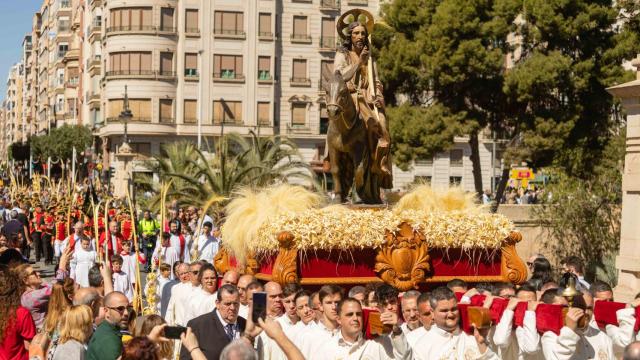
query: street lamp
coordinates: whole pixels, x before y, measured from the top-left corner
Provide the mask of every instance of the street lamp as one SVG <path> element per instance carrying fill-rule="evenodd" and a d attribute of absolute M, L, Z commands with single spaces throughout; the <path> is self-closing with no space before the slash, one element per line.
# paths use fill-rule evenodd
<path fill-rule="evenodd" d="M 124 99 L 123 110 L 119 115 L 119 119 L 123 122 L 124 126 L 124 130 L 123 143 L 129 144 L 128 143 L 128 131 L 127 127 L 128 121 L 129 121 L 133 118 L 133 114 L 129 108 L 128 94 L 127 90 L 127 86 L 125 84 L 125 90 Z"/>

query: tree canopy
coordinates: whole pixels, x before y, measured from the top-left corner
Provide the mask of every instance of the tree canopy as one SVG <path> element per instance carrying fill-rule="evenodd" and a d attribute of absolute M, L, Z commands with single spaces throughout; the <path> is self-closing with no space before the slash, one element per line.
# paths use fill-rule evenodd
<path fill-rule="evenodd" d="M 88 127 L 80 126 L 64 125 L 50 130 L 49 134 L 30 138 L 31 150 L 34 158 L 46 159 L 50 157 L 53 159 L 61 159 L 66 160 L 72 157 L 73 150 L 74 146 L 78 152 L 85 151 L 83 150 L 92 144 L 92 132 Z"/>

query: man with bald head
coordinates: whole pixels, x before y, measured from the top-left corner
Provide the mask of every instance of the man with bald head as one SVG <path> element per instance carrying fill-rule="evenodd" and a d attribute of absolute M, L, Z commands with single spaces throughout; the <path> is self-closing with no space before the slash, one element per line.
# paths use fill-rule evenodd
<path fill-rule="evenodd" d="M 266 304 L 266 313 L 267 317 L 275 320 L 284 314 L 283 301 L 283 291 L 281 285 L 276 282 L 270 281 L 264 286 L 267 297 Z M 262 356 L 262 359 L 278 360 L 285 359 L 284 354 L 275 342 L 263 331 L 256 339 L 256 347 L 258 351 Z"/>
<path fill-rule="evenodd" d="M 230 270 L 225 273 L 221 282 L 221 286 L 226 284 L 230 284 L 236 286 L 238 285 L 240 275 L 239 275 L 238 271 L 234 270 Z"/>
<path fill-rule="evenodd" d="M 247 286 L 251 283 L 256 280 L 254 276 L 249 274 L 245 274 L 239 277 L 237 284 L 237 288 L 240 296 L 240 303 L 239 316 L 243 317 L 243 318 L 247 319 L 249 307 L 249 300 L 247 294 Z"/>
<path fill-rule="evenodd" d="M 640 341 L 635 341 L 627 346 L 624 351 L 623 358 L 623 360 L 640 360 Z"/>
<path fill-rule="evenodd" d="M 97 327 L 88 344 L 87 357 L 88 360 L 113 360 L 118 358 L 122 352 L 122 343 L 120 330 L 126 329 L 128 324 L 130 311 L 129 302 L 126 296 L 120 292 L 114 291 L 105 296 L 104 301 L 105 320 Z"/>
<path fill-rule="evenodd" d="M 104 309 L 101 305 L 102 303 L 102 299 L 97 289 L 90 287 L 85 288 L 80 288 L 75 291 L 73 299 L 73 305 L 86 305 L 91 307 L 94 319 L 94 324 L 99 325 L 104 319 L 105 314 Z"/>
<path fill-rule="evenodd" d="M 120 254 L 122 251 L 122 241 L 124 241 L 124 238 L 120 232 L 120 225 L 115 221 L 111 221 L 109 224 L 109 238 L 107 241 L 107 248 L 109 259 L 113 256 L 115 250 L 115 254 Z M 108 233 L 104 232 L 100 235 L 100 239 L 98 242 L 98 252 L 102 258 L 104 256 L 104 251 L 105 239 Z"/>
<path fill-rule="evenodd" d="M 200 269 L 202 265 L 200 262 L 194 262 L 189 265 L 189 269 L 186 275 L 180 276 L 181 283 L 174 286 L 171 290 L 171 297 L 168 306 L 165 319 L 169 324 L 176 325 L 185 326 L 190 319 L 188 317 L 187 307 L 190 299 L 196 290 L 198 290 L 200 284 L 199 277 Z M 184 277 L 188 281 L 181 282 Z"/>

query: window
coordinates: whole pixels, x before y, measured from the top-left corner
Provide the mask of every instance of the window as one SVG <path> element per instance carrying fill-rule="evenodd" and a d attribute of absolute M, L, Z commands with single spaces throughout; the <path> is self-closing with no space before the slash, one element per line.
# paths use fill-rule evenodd
<path fill-rule="evenodd" d="M 198 64 L 197 66 L 198 58 L 198 54 L 192 53 L 186 53 L 185 56 L 185 76 L 190 77 L 198 76 Z"/>
<path fill-rule="evenodd" d="M 198 9 L 186 9 L 185 12 L 185 32 L 188 33 L 199 33 L 198 17 L 199 13 Z"/>
<path fill-rule="evenodd" d="M 420 166 L 432 166 L 433 164 L 433 157 L 417 157 L 415 160 L 415 165 Z"/>
<path fill-rule="evenodd" d="M 221 79 L 243 79 L 243 65 L 242 56 L 236 55 L 214 55 L 214 78 Z"/>
<path fill-rule="evenodd" d="M 270 61 L 270 57 L 266 56 L 260 56 L 258 59 L 258 80 L 271 80 L 271 76 L 270 69 L 271 68 Z"/>
<path fill-rule="evenodd" d="M 184 123 L 187 124 L 192 124 L 197 123 L 197 100 L 184 100 Z"/>
<path fill-rule="evenodd" d="M 152 8 L 148 7 L 143 8 L 126 8 L 112 9 L 111 12 L 110 23 L 111 31 L 127 31 L 134 30 L 132 31 L 153 30 L 152 13 Z"/>
<path fill-rule="evenodd" d="M 214 17 L 214 33 L 220 35 L 244 35 L 243 18 L 243 12 L 238 12 L 216 11 Z"/>
<path fill-rule="evenodd" d="M 293 59 L 293 68 L 292 77 L 291 81 L 297 83 L 304 83 L 308 82 L 307 73 L 307 59 Z"/>
<path fill-rule="evenodd" d="M 432 180 L 432 176 L 429 176 L 419 175 L 414 177 L 414 183 L 419 184 L 431 184 Z"/>
<path fill-rule="evenodd" d="M 174 122 L 173 109 L 173 99 L 160 99 L 160 107 L 159 111 L 160 117 L 160 123 L 169 123 L 169 124 Z"/>
<path fill-rule="evenodd" d="M 273 36 L 271 24 L 271 14 L 269 13 L 260 13 L 259 16 L 259 34 L 257 34 L 261 37 L 271 37 Z"/>
<path fill-rule="evenodd" d="M 461 149 L 454 149 L 450 150 L 450 165 L 454 167 L 459 167 L 463 166 L 463 150 Z"/>
<path fill-rule="evenodd" d="M 74 68 L 69 68 L 68 75 L 68 83 L 71 85 L 77 85 L 79 81 L 79 69 L 76 67 L 72 67 Z"/>
<path fill-rule="evenodd" d="M 132 152 L 142 156 L 140 157 L 150 157 L 151 155 L 151 144 L 149 143 L 130 143 L 131 149 L 132 147 Z"/>
<path fill-rule="evenodd" d="M 123 99 L 114 99 L 108 101 L 108 107 L 109 119 L 112 121 L 117 121 L 119 116 L 123 109 Z"/>
<path fill-rule="evenodd" d="M 307 16 L 293 16 L 293 31 L 291 37 L 295 40 L 305 41 L 310 40 L 307 29 Z"/>
<path fill-rule="evenodd" d="M 321 48 L 335 49 L 336 47 L 335 24 L 335 20 L 332 18 L 322 18 L 321 35 Z"/>
<path fill-rule="evenodd" d="M 326 104 L 322 103 L 320 105 L 320 134 L 327 134 L 329 125 L 329 119 Z"/>
<path fill-rule="evenodd" d="M 151 99 L 129 99 L 129 107 L 133 115 L 132 121 L 147 122 L 151 122 Z"/>
<path fill-rule="evenodd" d="M 243 123 L 242 118 L 242 102 L 238 101 L 221 101 L 213 101 L 213 108 L 214 124 L 227 123 L 233 124 L 237 124 L 241 125 Z"/>
<path fill-rule="evenodd" d="M 153 73 L 151 67 L 152 62 L 151 57 L 151 52 L 124 52 L 120 53 L 110 53 L 110 70 L 106 75 L 149 75 Z"/>
<path fill-rule="evenodd" d="M 169 52 L 161 52 L 160 55 L 160 74 L 166 76 L 172 76 L 173 74 L 173 53 Z"/>
<path fill-rule="evenodd" d="M 161 8 L 161 31 L 174 31 L 174 9 L 172 8 Z"/>
<path fill-rule="evenodd" d="M 294 103 L 292 107 L 292 120 L 291 122 L 292 126 L 305 126 L 306 124 L 306 120 L 307 104 L 305 103 Z"/>
<path fill-rule="evenodd" d="M 450 176 L 449 178 L 449 182 L 450 186 L 460 186 L 462 182 L 462 177 L 458 176 Z"/>
<path fill-rule="evenodd" d="M 270 125 L 271 123 L 269 113 L 270 115 L 270 103 L 266 102 L 258 102 L 257 107 L 257 114 L 258 118 L 257 121 L 258 125 Z"/>
<path fill-rule="evenodd" d="M 68 44 L 64 43 L 62 43 L 58 45 L 58 58 L 63 58 L 67 52 L 69 47 Z"/>

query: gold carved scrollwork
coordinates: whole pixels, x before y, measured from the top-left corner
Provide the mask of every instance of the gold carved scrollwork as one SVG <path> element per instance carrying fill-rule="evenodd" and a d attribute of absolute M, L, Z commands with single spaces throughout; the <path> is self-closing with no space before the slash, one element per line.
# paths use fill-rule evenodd
<path fill-rule="evenodd" d="M 522 240 L 522 235 L 518 232 L 513 231 L 505 240 L 502 246 L 501 251 L 502 260 L 501 263 L 501 272 L 505 280 L 515 284 L 522 284 L 527 280 L 528 274 L 527 269 L 524 263 L 517 253 L 515 245 Z"/>
<path fill-rule="evenodd" d="M 254 275 L 259 272 L 260 268 L 258 262 L 255 258 L 255 254 L 250 252 L 247 256 L 247 260 L 246 265 L 244 270 L 244 274 Z"/>
<path fill-rule="evenodd" d="M 230 257 L 227 249 L 222 246 L 215 256 L 213 260 L 213 264 L 218 274 L 223 274 L 231 269 L 230 262 Z"/>
<path fill-rule="evenodd" d="M 376 257 L 375 272 L 385 282 L 401 291 L 406 291 L 418 288 L 420 282 L 424 281 L 430 268 L 429 262 L 428 247 L 424 236 L 415 230 L 408 223 L 402 223 L 397 232 L 385 231 L 385 238 L 386 240 Z"/>
<path fill-rule="evenodd" d="M 297 262 L 298 264 L 297 250 L 294 246 L 294 236 L 289 232 L 284 231 L 278 235 L 278 239 L 280 246 L 278 255 L 273 266 L 272 275 L 272 280 L 284 286 L 285 284 L 292 283 L 299 283 L 299 277 L 297 273 Z"/>

